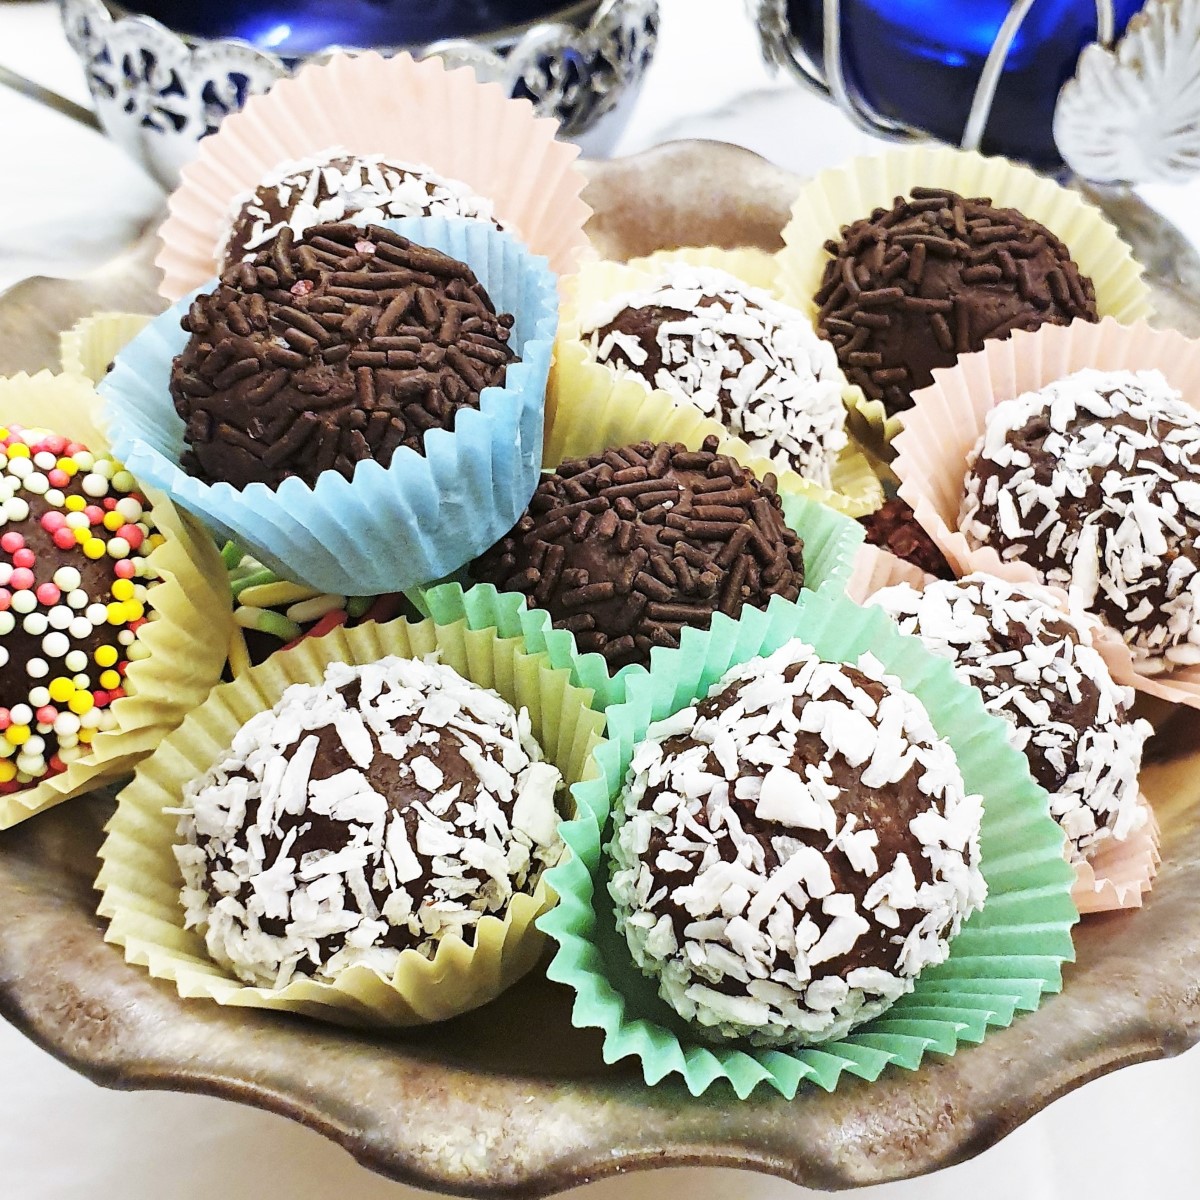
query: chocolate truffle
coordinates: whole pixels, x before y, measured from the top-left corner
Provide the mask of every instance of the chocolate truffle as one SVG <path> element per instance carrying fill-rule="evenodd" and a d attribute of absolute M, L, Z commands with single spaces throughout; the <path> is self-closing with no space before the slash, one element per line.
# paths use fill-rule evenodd
<path fill-rule="evenodd" d="M 1104 373 L 1089 368 L 1042 389 L 999 404 L 987 414 L 985 432 L 969 457 L 959 527 L 972 547 L 991 546 L 1004 560 L 1019 559 L 1034 567 L 1047 582 L 1067 589 L 1074 608 L 1094 612 L 1125 638 L 1139 671 L 1147 675 L 1200 663 L 1200 548 L 1200 417 L 1157 371 Z"/>
<path fill-rule="evenodd" d="M 954 573 L 936 544 L 915 518 L 912 508 L 902 498 L 896 497 L 889 500 L 877 511 L 859 519 L 859 523 L 864 526 L 867 544 L 886 550 L 929 575 L 943 579 L 953 579 Z"/>
<path fill-rule="evenodd" d="M 95 734 L 116 728 L 112 705 L 125 695 L 125 674 L 130 662 L 147 654 L 137 635 L 148 619 L 148 588 L 156 578 L 145 557 L 161 542 L 133 478 L 109 455 L 92 453 L 81 443 L 50 433 L 10 425 L 0 430 L 0 777 L 0 793 L 35 785 L 88 755 Z"/>
<path fill-rule="evenodd" d="M 733 668 L 702 701 L 653 726 L 634 754 L 616 811 L 610 891 L 636 966 L 657 981 L 660 997 L 711 1040 L 744 1038 L 760 1047 L 829 1040 L 882 1012 L 907 991 L 924 967 L 943 961 L 962 922 L 984 902 L 985 886 L 979 864 L 980 797 L 966 794 L 952 747 L 937 735 L 922 704 L 868 654 L 854 666 L 820 661 L 810 646 L 794 640 L 767 658 Z"/>
<path fill-rule="evenodd" d="M 361 226 L 391 219 L 435 215 L 494 221 L 492 202 L 474 193 L 467 184 L 441 176 L 427 167 L 388 159 L 382 155 L 356 155 L 334 147 L 303 161 L 282 164 L 269 173 L 253 191 L 241 194 L 231 206 L 228 230 L 224 231 L 215 258 L 226 267 L 254 257 L 257 251 L 270 244 L 285 227 L 298 239 L 313 225 L 348 221 Z"/>
<path fill-rule="evenodd" d="M 1152 729 L 1147 722 L 1128 718 L 1134 692 L 1115 683 L 1103 659 L 1092 643 L 1092 621 L 1065 613 L 1050 594 L 1037 586 L 1013 584 L 982 573 L 954 582 L 930 582 L 922 592 L 905 584 L 883 589 L 871 599 L 897 621 L 902 632 L 918 636 L 931 651 L 954 662 L 960 679 L 981 691 L 986 709 L 1010 723 L 1010 744 L 1027 755 L 1033 777 L 1049 793 L 1051 811 L 1067 836 L 1071 861 L 1089 859 L 1106 839 L 1124 840 L 1145 821 L 1137 784 L 1143 746 Z"/>
<path fill-rule="evenodd" d="M 677 264 L 667 268 L 659 281 L 642 292 L 615 297 L 587 317 L 582 332 L 596 360 L 694 407 L 718 421 L 781 470 L 791 470 L 827 488 L 839 453 L 846 444 L 843 384 L 834 353 L 817 337 L 805 315 L 723 271 Z"/>
<path fill-rule="evenodd" d="M 373 460 L 386 468 L 401 445 L 424 454 L 424 436 L 429 429 L 453 429 L 458 410 L 477 407 L 484 388 L 502 385 L 513 354 L 508 344 L 513 317 L 498 314 L 468 265 L 375 225 L 364 229 L 344 224 L 312 227 L 301 243 L 286 229 L 251 261 L 227 269 L 215 291 L 196 298 L 181 325 L 192 336 L 174 363 L 169 384 L 177 412 L 185 423 L 183 469 L 207 483 L 227 482 L 240 489 L 255 481 L 274 487 L 292 475 L 311 485 L 328 469 L 350 478 L 358 462 Z"/>
<path fill-rule="evenodd" d="M 815 301 L 819 309 L 818 330 L 832 342 L 848 379 L 893 414 L 912 407 L 912 393 L 931 384 L 933 369 L 953 365 L 959 354 L 980 349 L 986 340 L 1007 337 L 1012 331 L 1097 317 L 1094 286 L 1071 259 L 1069 249 L 1048 229 L 1014 209 L 994 208 L 987 198 L 965 198 L 942 188 L 913 188 L 910 198 L 897 197 L 891 209 L 881 209 L 842 229 L 842 240 L 825 243 L 830 256 Z"/>
<path fill-rule="evenodd" d="M 202 928 L 212 958 L 250 984 L 282 989 L 297 975 L 330 982 L 349 966 L 367 966 L 390 978 L 405 948 L 432 958 L 444 938 L 471 939 L 482 915 L 502 915 L 515 893 L 533 893 L 543 870 L 562 853 L 555 802 L 562 777 L 543 757 L 529 730 L 528 714 L 436 662 L 391 657 L 366 666 L 331 664 L 321 685 L 291 685 L 272 710 L 258 714 L 238 731 L 231 746 L 205 775 L 185 787 L 176 854 L 184 879 L 182 897 L 188 927 Z"/>
<path fill-rule="evenodd" d="M 733 459 L 716 453 L 717 438 L 711 436 L 697 452 L 678 444 L 644 442 L 581 459 L 568 460 L 541 482 L 526 513 L 508 535 L 472 564 L 471 575 L 503 590 L 524 592 L 532 605 L 548 611 L 555 626 L 571 630 L 581 651 L 602 653 L 612 671 L 636 662 L 647 666 L 654 646 L 677 647 L 684 627 L 707 628 L 717 611 L 736 618 L 744 606 L 765 608 L 772 594 L 795 600 L 804 581 L 803 542 L 785 523 L 772 475 L 760 482 Z"/>

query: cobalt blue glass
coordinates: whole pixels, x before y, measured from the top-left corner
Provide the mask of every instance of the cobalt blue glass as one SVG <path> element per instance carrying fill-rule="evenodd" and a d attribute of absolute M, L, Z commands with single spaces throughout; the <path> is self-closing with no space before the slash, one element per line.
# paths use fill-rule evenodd
<path fill-rule="evenodd" d="M 948 143 L 960 143 L 981 70 L 1013 0 L 842 0 L 842 60 L 848 85 L 867 107 L 884 118 L 912 126 Z M 1052 170 L 1062 165 L 1052 137 L 1052 118 L 1058 91 L 1073 71 L 1081 49 L 1096 38 L 1096 9 L 1093 0 L 1038 0 L 1031 7 L 1009 51 L 981 148 Z M 809 58 L 823 72 L 823 0 L 788 0 L 788 17 L 792 32 Z M 1120 33 L 1144 0 L 1115 0 L 1116 31 Z"/>
<path fill-rule="evenodd" d="M 179 33 L 208 39 L 236 37 L 286 58 L 298 58 L 337 45 L 353 47 L 393 47 L 424 44 L 441 39 L 485 36 L 506 28 L 546 18 L 568 6 L 564 0 L 310 0 L 229 0 L 225 2 L 196 3 L 192 0 L 132 0 L 124 6 L 153 18 Z"/>

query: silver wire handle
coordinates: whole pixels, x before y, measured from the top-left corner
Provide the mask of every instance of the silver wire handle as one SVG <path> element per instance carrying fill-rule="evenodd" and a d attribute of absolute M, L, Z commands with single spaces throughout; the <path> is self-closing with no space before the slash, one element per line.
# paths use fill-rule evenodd
<path fill-rule="evenodd" d="M 793 68 L 800 79 L 830 99 L 860 130 L 893 138 L 908 139 L 927 136 L 920 131 L 876 113 L 848 85 L 842 53 L 842 0 L 824 0 L 822 12 L 823 75 L 803 52 L 788 26 L 786 0 L 750 0 L 750 9 L 756 13 L 765 40 L 771 36 L 770 57 Z M 1004 68 L 1016 37 L 1035 0 L 1014 0 L 990 49 L 977 82 L 960 143 L 963 149 L 978 150 L 984 135 Z M 1115 0 L 1095 0 L 1097 42 L 1111 48 L 1115 33 Z"/>

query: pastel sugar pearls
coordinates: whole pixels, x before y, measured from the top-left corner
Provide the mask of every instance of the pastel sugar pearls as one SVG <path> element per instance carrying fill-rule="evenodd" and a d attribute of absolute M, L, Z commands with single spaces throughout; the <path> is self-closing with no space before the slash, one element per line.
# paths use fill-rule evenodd
<path fill-rule="evenodd" d="M 133 477 L 114 459 L 61 436 L 14 426 L 0 428 L 0 792 L 11 793 L 60 772 L 88 753 L 96 734 L 116 727 L 111 705 L 125 695 L 125 675 L 130 662 L 146 654 L 137 634 L 148 619 L 147 588 L 153 577 L 146 558 L 161 540 L 150 521 Z"/>

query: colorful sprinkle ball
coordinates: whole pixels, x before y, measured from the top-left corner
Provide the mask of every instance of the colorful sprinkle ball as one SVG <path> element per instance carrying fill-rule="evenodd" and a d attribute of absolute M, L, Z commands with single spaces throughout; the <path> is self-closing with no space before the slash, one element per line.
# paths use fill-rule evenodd
<path fill-rule="evenodd" d="M 0 428 L 0 793 L 11 793 L 59 773 L 87 754 L 96 734 L 116 728 L 112 705 L 125 694 L 125 676 L 130 663 L 148 653 L 137 634 L 148 618 L 147 590 L 154 577 L 147 558 L 164 538 L 153 527 L 133 478 L 117 461 L 61 436 L 12 425 Z"/>
<path fill-rule="evenodd" d="M 252 665 L 259 664 L 277 650 L 290 648 L 307 637 L 321 637 L 342 626 L 349 628 L 367 621 L 387 622 L 405 611 L 404 596 L 399 593 L 376 596 L 351 597 L 321 593 L 312 587 L 284 580 L 231 542 L 225 545 L 222 555 L 229 577 L 234 606 L 234 621 L 242 632 L 244 645 L 233 642 L 230 652 L 230 672 L 232 677 Z"/>

